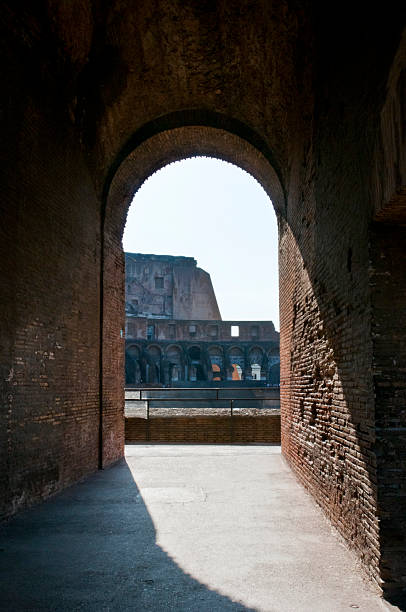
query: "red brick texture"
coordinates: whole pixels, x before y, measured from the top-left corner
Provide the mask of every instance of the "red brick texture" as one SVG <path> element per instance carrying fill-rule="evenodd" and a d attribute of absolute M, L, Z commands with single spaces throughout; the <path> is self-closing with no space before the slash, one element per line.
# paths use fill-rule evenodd
<path fill-rule="evenodd" d="M 32 78 L 28 70 L 18 87 L 18 95 L 3 109 L 8 117 L 2 142 L 7 149 L 1 165 L 2 204 L 0 230 L 0 259 L 1 293 L 0 303 L 1 403 L 0 452 L 2 468 L 0 474 L 0 513 L 6 516 L 35 500 L 43 499 L 98 468 L 99 402 L 99 360 L 100 244 L 99 203 L 74 131 L 66 114 L 58 110 L 54 92 L 47 90 L 44 84 L 38 97 L 29 90 Z M 10 75 L 9 85 L 15 81 Z"/>
<path fill-rule="evenodd" d="M 269 443 L 280 444 L 280 415 L 269 415 L 261 417 L 239 416 L 207 416 L 185 417 L 180 416 L 168 417 L 154 417 L 149 420 L 133 417 L 125 418 L 125 434 L 126 442 L 176 443 L 223 444 L 235 443 L 240 444 L 261 443 L 265 444 Z"/>
<path fill-rule="evenodd" d="M 357 549 L 372 576 L 377 576 L 380 556 L 379 547 L 379 526 L 376 511 L 376 460 L 373 449 L 375 433 L 374 404 L 371 371 L 372 347 L 370 339 L 370 321 L 364 297 L 365 285 L 354 268 L 360 264 L 358 248 L 354 248 L 352 271 L 348 271 L 346 261 L 348 250 L 345 238 L 342 243 L 338 235 L 331 243 L 332 251 L 341 248 L 343 262 L 340 271 L 331 269 L 330 265 L 338 256 L 337 251 L 326 257 L 315 257 L 314 268 L 309 271 L 289 228 L 285 226 L 282 230 L 280 255 L 281 319 L 281 386 L 282 450 L 294 470 L 348 542 Z M 317 281 L 310 281 L 310 273 Z"/>

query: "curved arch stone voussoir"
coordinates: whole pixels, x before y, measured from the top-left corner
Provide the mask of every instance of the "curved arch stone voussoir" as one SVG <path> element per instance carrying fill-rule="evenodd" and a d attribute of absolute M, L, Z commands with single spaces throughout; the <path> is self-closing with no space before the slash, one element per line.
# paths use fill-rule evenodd
<path fill-rule="evenodd" d="M 266 155 L 244 138 L 225 129 L 203 125 L 188 125 L 160 131 L 143 141 L 122 160 L 106 187 L 106 224 L 114 233 L 123 231 L 128 208 L 137 190 L 152 174 L 168 164 L 190 157 L 202 156 L 213 157 L 235 164 L 253 176 L 261 185 L 269 196 L 278 215 L 284 215 L 286 210 L 286 200 L 283 187 L 277 172 Z"/>

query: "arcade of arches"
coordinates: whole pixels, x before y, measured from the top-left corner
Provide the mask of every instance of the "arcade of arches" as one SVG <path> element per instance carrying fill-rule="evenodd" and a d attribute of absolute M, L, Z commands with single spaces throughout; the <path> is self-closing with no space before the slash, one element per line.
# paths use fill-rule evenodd
<path fill-rule="evenodd" d="M 271 348 L 267 351 L 256 344 L 245 343 L 239 346 L 220 344 L 181 342 L 175 344 L 170 342 L 152 344 L 145 341 L 134 342 L 130 340 L 126 343 L 126 385 L 160 384 L 174 386 L 184 383 L 202 383 L 204 387 L 208 382 L 245 381 L 248 386 L 260 381 L 268 385 L 279 385 L 280 380 L 279 371 L 279 353 L 278 346 Z"/>
<path fill-rule="evenodd" d="M 279 335 L 272 321 L 223 321 L 209 273 L 198 267 L 195 259 L 190 257 L 146 254 L 125 253 L 125 381 L 126 385 L 143 385 L 188 386 L 216 382 L 225 387 L 231 381 L 238 381 L 240 386 L 259 385 L 280 385 Z"/>
<path fill-rule="evenodd" d="M 252 173 L 270 196 L 279 219 L 282 452 L 300 479 L 360 559 L 367 573 L 394 602 L 403 598 L 406 586 L 406 436 L 406 331 L 405 234 L 406 230 L 405 63 L 404 8 L 400 3 L 351 7 L 350 13 L 342 3 L 185 0 L 145 2 L 87 0 L 28 2 L 4 1 L 1 13 L 2 83 L 1 319 L 0 335 L 2 400 L 0 440 L 2 513 L 7 516 L 123 456 L 123 390 L 124 264 L 121 241 L 128 206 L 141 183 L 163 165 L 189 156 L 208 155 L 229 161 Z"/>

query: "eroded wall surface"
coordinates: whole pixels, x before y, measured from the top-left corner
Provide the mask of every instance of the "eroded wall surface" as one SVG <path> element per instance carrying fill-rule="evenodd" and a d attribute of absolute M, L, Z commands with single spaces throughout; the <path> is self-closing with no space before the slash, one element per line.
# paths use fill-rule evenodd
<path fill-rule="evenodd" d="M 129 314 L 180 319 L 207 319 L 222 320 L 209 273 L 197 267 L 195 259 L 190 257 L 147 254 L 125 253 L 126 271 L 126 309 Z"/>

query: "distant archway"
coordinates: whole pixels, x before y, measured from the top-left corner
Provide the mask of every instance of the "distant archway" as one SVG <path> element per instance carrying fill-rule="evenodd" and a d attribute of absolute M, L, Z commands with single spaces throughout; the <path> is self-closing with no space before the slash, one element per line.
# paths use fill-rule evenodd
<path fill-rule="evenodd" d="M 228 356 L 229 360 L 233 367 L 238 365 L 239 371 L 244 372 L 245 365 L 245 359 L 243 350 L 239 346 L 234 346 L 229 349 L 229 353 Z M 240 380 L 242 379 L 240 375 Z"/>
<path fill-rule="evenodd" d="M 238 364 L 232 363 L 234 364 L 231 364 L 232 371 L 231 372 L 231 380 L 236 381 L 241 381 L 243 378 L 243 371 L 240 365 Z"/>
<path fill-rule="evenodd" d="M 217 364 L 213 363 L 212 366 L 212 370 L 213 376 L 212 380 L 215 381 L 221 381 L 220 367 Z"/>
<path fill-rule="evenodd" d="M 251 372 L 252 380 L 260 381 L 261 379 L 261 366 L 257 363 L 253 363 L 255 364 L 251 364 Z"/>
<path fill-rule="evenodd" d="M 196 346 L 191 346 L 188 351 L 190 359 L 194 362 L 196 361 L 196 362 L 200 361 L 201 357 L 201 351 L 200 347 Z"/>
<path fill-rule="evenodd" d="M 219 381 L 223 380 L 224 376 L 223 371 L 224 366 L 224 362 L 223 351 L 221 347 L 217 346 L 211 346 L 208 350 L 209 357 L 212 369 L 213 381 Z"/>

